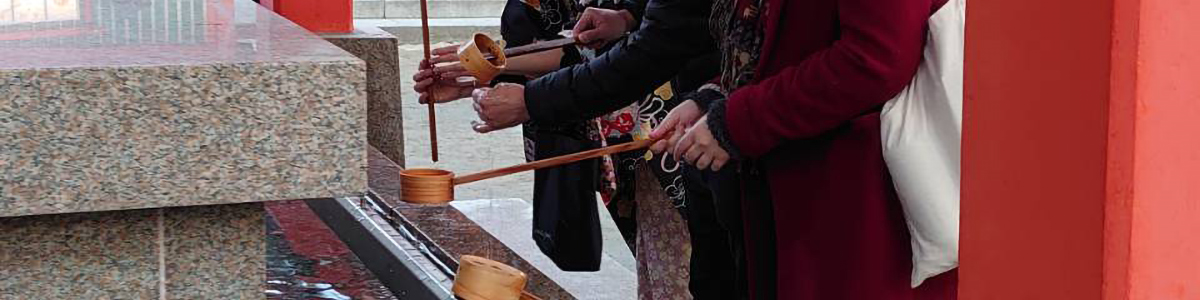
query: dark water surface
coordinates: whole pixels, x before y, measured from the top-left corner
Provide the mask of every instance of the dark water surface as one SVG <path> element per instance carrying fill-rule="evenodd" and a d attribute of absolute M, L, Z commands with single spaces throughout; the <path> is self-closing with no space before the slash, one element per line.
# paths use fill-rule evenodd
<path fill-rule="evenodd" d="M 283 300 L 304 299 L 377 299 L 381 300 L 396 299 L 365 266 L 309 208 L 303 200 L 266 202 L 267 250 L 267 269 L 266 298 Z"/>

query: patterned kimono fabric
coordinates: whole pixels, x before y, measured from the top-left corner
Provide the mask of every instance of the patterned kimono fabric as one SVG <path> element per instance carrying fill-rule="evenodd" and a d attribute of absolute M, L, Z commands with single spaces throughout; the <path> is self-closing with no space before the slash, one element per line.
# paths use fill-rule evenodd
<path fill-rule="evenodd" d="M 648 151 L 631 151 L 606 158 L 606 187 L 612 190 L 611 197 L 606 197 L 610 206 L 615 204 L 617 213 L 625 213 L 636 208 L 637 231 L 635 253 L 638 259 L 639 299 L 692 299 L 688 288 L 691 246 L 689 232 L 680 210 L 686 203 L 686 191 L 680 165 L 668 156 L 657 156 Z M 668 112 L 682 101 L 677 97 L 669 82 L 638 103 L 604 116 L 597 120 L 606 144 L 620 143 L 648 138 L 650 130 L 663 120 Z"/>
<path fill-rule="evenodd" d="M 692 299 L 689 289 L 689 275 L 691 246 L 689 233 L 682 210 L 686 204 L 686 190 L 680 164 L 667 156 L 657 156 L 648 150 L 621 153 L 604 157 L 602 165 L 603 178 L 599 191 L 614 218 L 620 220 L 636 219 L 636 241 L 627 241 L 637 257 L 640 299 Z M 649 132 L 663 120 L 669 111 L 681 102 L 680 97 L 676 97 L 671 83 L 667 83 L 639 102 L 593 120 L 591 128 L 598 130 L 596 137 L 601 146 L 610 145 L 649 138 Z"/>

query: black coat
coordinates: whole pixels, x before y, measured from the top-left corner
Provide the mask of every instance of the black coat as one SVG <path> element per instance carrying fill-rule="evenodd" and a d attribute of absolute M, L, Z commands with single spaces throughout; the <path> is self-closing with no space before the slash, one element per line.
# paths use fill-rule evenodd
<path fill-rule="evenodd" d="M 527 83 L 525 89 L 525 101 L 532 121 L 549 124 L 590 119 L 632 104 L 677 75 L 681 75 L 677 84 L 692 87 L 710 79 L 711 72 L 688 72 L 688 68 L 715 69 L 715 44 L 710 34 L 707 22 L 713 2 L 697 0 L 650 0 L 646 5 L 640 28 L 628 37 L 616 43 L 609 51 L 585 64 L 577 64 L 545 75 Z M 697 58 L 706 57 L 702 61 L 692 62 Z M 688 74 L 707 74 L 697 77 Z"/>
<path fill-rule="evenodd" d="M 601 7 L 626 9 L 637 17 L 644 14 L 641 29 L 607 49 L 604 54 L 586 64 L 575 64 L 583 59 L 572 47 L 567 47 L 562 64 L 568 67 L 526 83 L 526 100 L 547 105 L 540 116 L 530 107 L 536 126 L 526 124 L 524 131 L 529 159 L 540 159 L 587 150 L 596 146 L 586 132 L 584 121 L 620 109 L 646 97 L 655 89 L 674 77 L 672 85 L 676 91 L 689 91 L 717 75 L 717 58 L 706 22 L 712 2 L 696 0 L 651 1 L 642 9 L 645 0 L 598 0 Z M 595 199 L 596 184 L 599 180 L 599 160 L 592 159 L 556 168 L 536 170 L 534 181 L 534 226 L 533 238 L 541 250 L 564 271 L 596 271 L 599 267 L 602 243 Z M 557 15 L 544 15 L 518 0 L 510 0 L 502 20 L 502 32 L 510 47 L 557 37 L 557 32 L 571 27 L 568 10 L 560 8 L 573 4 L 564 2 L 543 2 L 542 11 L 561 13 Z M 530 100 L 530 92 L 546 88 L 542 101 Z M 523 83 L 524 77 L 498 77 L 498 81 Z"/>

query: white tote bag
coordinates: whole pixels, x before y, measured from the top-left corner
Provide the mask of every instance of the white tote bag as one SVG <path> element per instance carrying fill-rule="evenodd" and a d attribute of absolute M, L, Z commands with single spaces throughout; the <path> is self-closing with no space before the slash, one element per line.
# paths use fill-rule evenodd
<path fill-rule="evenodd" d="M 890 171 L 904 211 L 911 237 L 913 267 L 910 284 L 916 288 L 926 279 L 958 267 L 959 216 L 960 212 L 960 166 L 965 10 L 965 0 L 950 0 L 929 18 L 929 31 L 921 63 L 911 84 L 897 96 L 884 105 L 881 116 L 884 158 Z"/>

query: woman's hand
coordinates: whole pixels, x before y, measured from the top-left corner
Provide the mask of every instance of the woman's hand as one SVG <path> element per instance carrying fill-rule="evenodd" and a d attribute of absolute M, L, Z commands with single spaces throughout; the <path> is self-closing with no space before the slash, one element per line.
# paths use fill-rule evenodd
<path fill-rule="evenodd" d="M 518 84 L 506 83 L 501 83 L 492 88 L 483 88 L 477 89 L 471 94 L 474 101 L 474 107 L 479 117 L 482 122 L 474 122 L 473 128 L 476 132 L 485 133 L 518 125 L 531 119 L 526 109 L 524 95 L 524 87 Z"/>
<path fill-rule="evenodd" d="M 711 170 L 718 171 L 729 161 L 730 157 L 729 153 L 722 148 L 710 130 L 707 123 L 707 115 L 699 119 L 683 136 L 674 147 L 673 152 L 676 158 L 680 158 L 698 169 L 703 170 L 711 167 Z"/>
<path fill-rule="evenodd" d="M 688 100 L 683 102 L 669 112 L 665 119 L 655 128 L 651 134 L 651 139 L 660 139 L 652 145 L 651 150 L 656 153 L 661 153 L 672 148 L 684 134 L 687 129 L 693 126 L 697 119 L 702 117 L 705 114 L 693 100 Z"/>
<path fill-rule="evenodd" d="M 414 83 L 414 90 L 420 94 L 418 101 L 424 104 L 432 99 L 437 103 L 442 103 L 469 97 L 477 82 L 458 62 L 457 51 L 460 45 L 452 45 L 432 50 L 431 53 L 432 57 L 428 60 L 422 60 L 419 66 L 419 70 L 413 77 Z M 454 62 L 453 63 L 437 67 L 438 63 Z"/>

